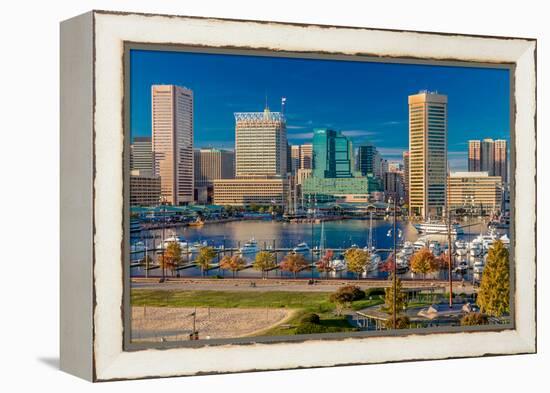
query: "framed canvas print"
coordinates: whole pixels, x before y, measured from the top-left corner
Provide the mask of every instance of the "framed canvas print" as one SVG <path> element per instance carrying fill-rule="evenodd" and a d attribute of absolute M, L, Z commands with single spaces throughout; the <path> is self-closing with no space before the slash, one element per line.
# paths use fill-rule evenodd
<path fill-rule="evenodd" d="M 536 351 L 536 40 L 346 27 L 93 11 L 61 23 L 61 369 L 92 381 L 99 381 L 495 355 L 532 353 Z"/>

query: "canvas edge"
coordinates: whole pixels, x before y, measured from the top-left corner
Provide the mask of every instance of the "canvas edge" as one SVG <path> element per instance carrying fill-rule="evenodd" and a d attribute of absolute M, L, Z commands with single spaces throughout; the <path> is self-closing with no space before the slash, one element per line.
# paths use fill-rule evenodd
<path fill-rule="evenodd" d="M 536 351 L 536 341 L 535 336 L 536 330 L 536 326 L 529 326 L 532 318 L 532 322 L 534 322 L 534 309 L 533 311 L 533 315 L 525 315 L 523 321 L 518 325 L 515 339 L 517 339 L 516 344 L 519 344 L 515 353 L 531 353 Z M 98 373 L 98 380 L 107 380 L 123 378 L 140 378 L 147 377 L 147 375 L 139 376 L 131 376 L 117 375 L 112 373 L 113 369 L 118 369 L 122 365 L 119 363 L 126 361 L 125 356 L 111 356 L 108 362 L 103 364 L 102 368 Z M 534 55 L 536 46 L 536 42 L 526 42 L 526 46 L 524 54 L 526 57 L 530 57 L 532 63 L 534 63 Z M 534 99 L 533 91 L 536 86 L 536 79 L 534 85 L 527 87 L 527 95 Z M 518 72 L 527 68 L 531 65 L 528 59 L 524 59 L 525 63 L 520 69 L 520 65 L 518 62 Z M 156 376 L 167 376 L 186 375 L 184 371 L 182 371 L 167 375 L 153 375 Z M 223 371 L 224 370 L 218 372 L 241 372 L 247 370 L 231 370 Z M 532 132 L 534 138 L 535 134 L 534 121 L 533 126 L 528 132 Z M 534 274 L 536 272 L 530 272 L 533 284 L 535 278 Z M 536 115 L 536 103 L 533 101 L 534 108 L 534 112 Z M 446 358 L 446 356 L 435 356 L 432 358 Z M 399 361 L 403 361 L 408 359 L 400 358 L 395 360 Z M 340 364 L 328 364 L 324 366 L 335 366 Z M 534 226 L 535 217 L 530 218 Z M 368 361 L 364 363 L 379 363 L 378 361 L 368 362 Z M 309 367 L 323 367 L 323 365 L 318 366 L 313 365 Z M 393 34 L 398 35 L 401 33 L 395 31 Z M 427 33 L 430 35 L 435 35 L 438 33 Z M 485 354 L 480 353 L 476 356 L 481 356 Z M 96 282 L 96 286 L 102 283 Z M 195 372 L 192 374 L 198 374 L 201 372 Z M 526 70 L 527 74 L 532 71 Z M 534 305 L 534 295 L 532 299 Z M 288 368 L 283 366 L 282 366 L 279 368 Z M 463 355 L 467 357 L 472 355 Z M 432 359 L 430 357 L 423 359 Z M 395 361 L 393 360 L 385 360 L 388 361 Z M 297 368 L 295 367 L 287 367 L 290 368 Z"/>

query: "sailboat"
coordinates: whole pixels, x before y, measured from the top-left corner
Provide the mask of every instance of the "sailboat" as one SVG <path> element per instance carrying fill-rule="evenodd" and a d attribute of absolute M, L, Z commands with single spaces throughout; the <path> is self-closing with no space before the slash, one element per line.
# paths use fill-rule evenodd
<path fill-rule="evenodd" d="M 381 262 L 381 256 L 377 253 L 373 244 L 373 236 L 372 217 L 374 213 L 370 212 L 369 223 L 369 232 L 367 246 L 363 250 L 370 253 L 370 262 L 367 267 L 367 271 L 372 271 L 376 270 Z"/>

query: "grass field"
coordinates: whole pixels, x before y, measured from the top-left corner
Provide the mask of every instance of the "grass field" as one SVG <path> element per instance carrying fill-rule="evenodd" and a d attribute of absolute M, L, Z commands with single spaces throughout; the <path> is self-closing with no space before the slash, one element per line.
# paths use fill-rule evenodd
<path fill-rule="evenodd" d="M 259 335 L 294 335 L 296 328 L 305 313 L 317 313 L 321 319 L 319 324 L 331 332 L 349 331 L 354 329 L 347 321 L 344 316 L 338 316 L 334 314 L 335 305 L 329 301 L 330 292 L 289 292 L 269 291 L 247 292 L 229 291 L 201 291 L 132 289 L 131 302 L 133 306 L 180 307 L 256 308 L 283 308 L 295 310 L 291 318 L 283 324 L 259 333 Z M 372 300 L 366 299 L 354 302 L 351 307 L 356 310 L 383 303 L 379 297 L 374 296 Z"/>

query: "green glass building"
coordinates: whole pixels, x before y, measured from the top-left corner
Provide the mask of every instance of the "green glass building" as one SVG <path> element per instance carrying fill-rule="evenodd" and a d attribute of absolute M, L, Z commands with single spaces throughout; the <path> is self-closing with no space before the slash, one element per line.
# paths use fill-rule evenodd
<path fill-rule="evenodd" d="M 362 176 L 360 172 L 354 170 L 353 146 L 351 140 L 340 132 L 327 129 L 314 129 L 312 148 L 313 152 L 313 165 L 312 176 L 304 181 L 302 191 L 306 199 L 314 196 L 316 201 L 321 202 L 333 201 L 339 197 L 358 195 L 367 195 L 372 192 L 382 190 L 379 180 L 370 175 Z"/>

